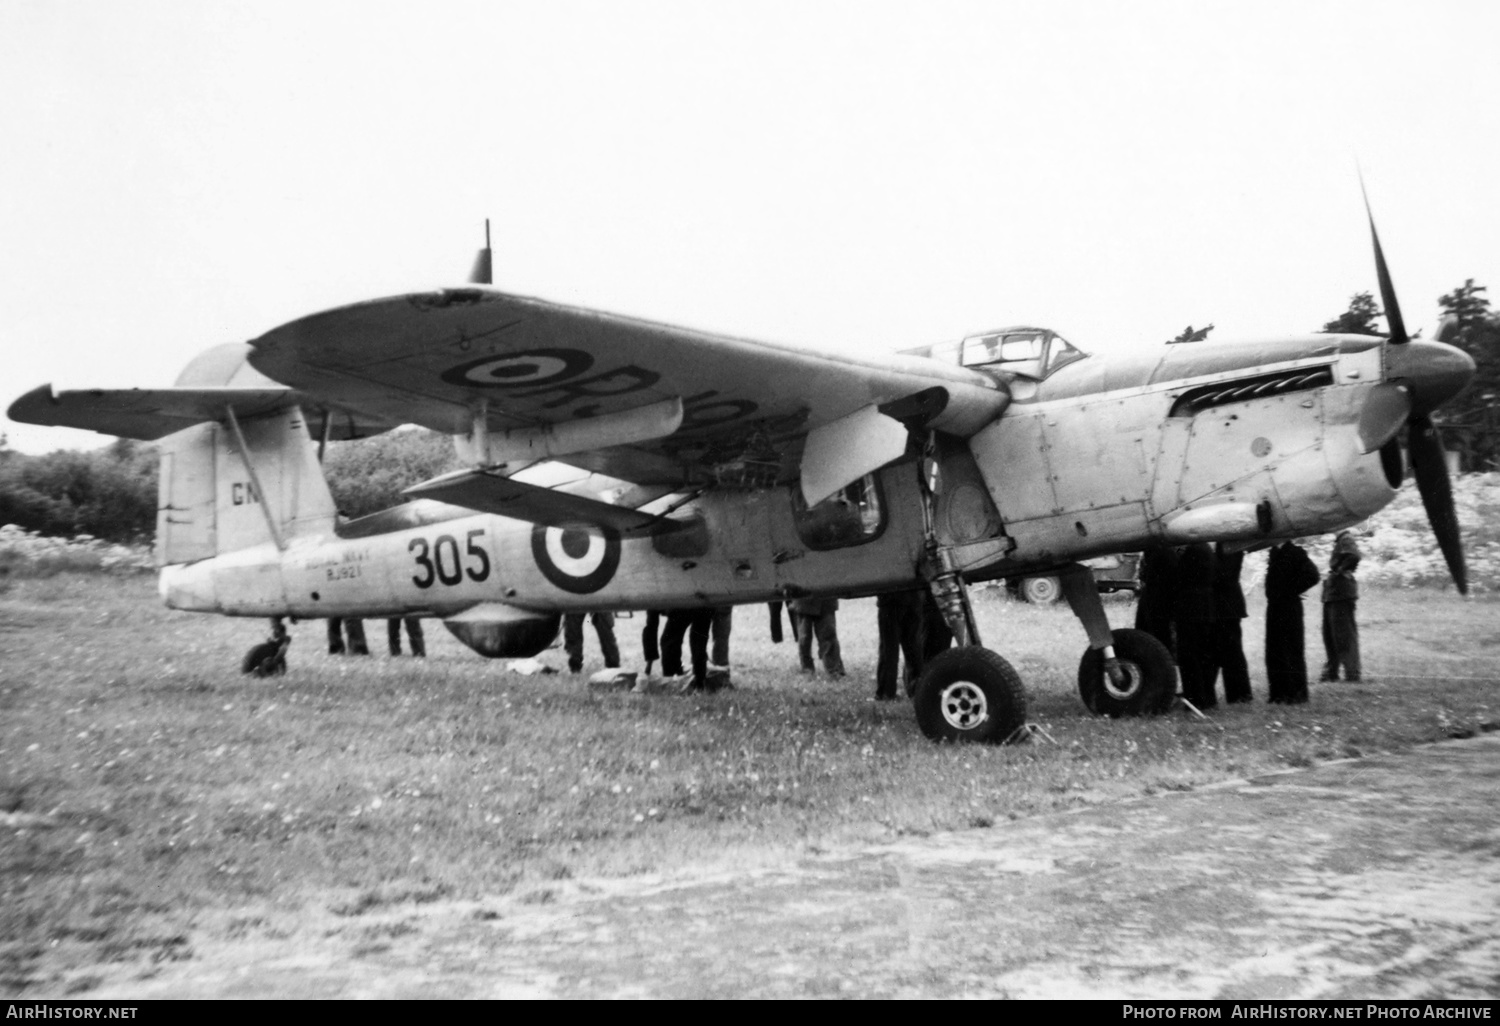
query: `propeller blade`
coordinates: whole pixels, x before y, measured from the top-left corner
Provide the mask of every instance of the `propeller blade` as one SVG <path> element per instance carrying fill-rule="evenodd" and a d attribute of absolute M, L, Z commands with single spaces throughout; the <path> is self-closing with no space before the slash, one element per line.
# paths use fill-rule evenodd
<path fill-rule="evenodd" d="M 1390 333 L 1390 341 L 1395 344 L 1404 344 L 1409 340 L 1375 225 L 1361 174 L 1360 182 L 1371 232 L 1380 290 Z"/>
<path fill-rule="evenodd" d="M 1410 418 L 1409 426 L 1408 447 L 1414 473 L 1428 519 L 1459 593 L 1467 595 L 1466 566 L 1452 492 L 1441 442 L 1430 418 L 1424 414 Z"/>

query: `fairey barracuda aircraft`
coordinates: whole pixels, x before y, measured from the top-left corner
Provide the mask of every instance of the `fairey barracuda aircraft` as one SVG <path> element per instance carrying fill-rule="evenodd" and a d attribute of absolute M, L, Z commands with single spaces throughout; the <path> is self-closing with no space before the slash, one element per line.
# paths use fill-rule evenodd
<path fill-rule="evenodd" d="M 375 300 L 310 315 L 246 343 L 215 347 L 193 360 L 171 389 L 32 390 L 10 406 L 12 419 L 160 441 L 159 592 L 175 609 L 280 619 L 433 615 L 484 656 L 529 657 L 553 641 L 561 613 L 759 602 L 805 595 L 856 595 L 930 585 L 960 643 L 926 667 L 913 694 L 920 727 L 934 739 L 1002 741 L 1026 723 L 1026 691 L 1012 666 L 980 643 L 965 584 L 1044 572 L 1057 575 L 1089 639 L 1079 674 L 1082 697 L 1093 711 L 1123 716 L 1165 709 L 1176 694 L 1175 667 L 1162 645 L 1140 631 L 1111 630 L 1084 558 L 1206 540 L 1252 546 L 1349 527 L 1389 503 L 1403 479 L 1402 430 L 1429 518 L 1460 592 L 1466 580 L 1452 496 L 1430 414 L 1469 382 L 1475 364 L 1458 348 L 1408 337 L 1372 221 L 1376 265 L 1391 336 L 1317 335 L 1269 341 L 1175 345 L 1144 355 L 1090 355 L 1046 328 L 1014 327 L 890 356 L 835 356 L 673 327 L 508 294 L 491 288 L 487 245 L 467 286 Z M 453 435 L 468 468 L 410 488 L 415 501 L 353 522 L 341 522 L 319 466 L 321 444 L 414 422 Z"/>

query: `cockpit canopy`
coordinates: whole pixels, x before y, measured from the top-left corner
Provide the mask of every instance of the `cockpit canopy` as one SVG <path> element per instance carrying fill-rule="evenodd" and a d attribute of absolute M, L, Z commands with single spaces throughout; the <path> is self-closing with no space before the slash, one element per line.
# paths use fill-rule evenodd
<path fill-rule="evenodd" d="M 1086 358 L 1086 354 L 1049 329 L 1025 326 L 1014 326 L 969 336 L 959 342 L 949 342 L 902 351 L 909 355 L 922 356 L 971 368 L 1000 371 L 1041 381 L 1067 364 Z"/>

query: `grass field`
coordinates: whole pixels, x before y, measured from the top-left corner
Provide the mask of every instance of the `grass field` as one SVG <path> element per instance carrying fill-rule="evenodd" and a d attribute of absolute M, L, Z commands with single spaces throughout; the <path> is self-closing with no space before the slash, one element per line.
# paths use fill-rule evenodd
<path fill-rule="evenodd" d="M 143 975 L 164 960 L 192 959 L 195 936 L 287 937 L 305 912 L 349 920 L 406 903 L 510 894 L 545 903 L 560 880 L 706 868 L 730 870 L 774 863 L 806 852 L 952 828 L 990 827 L 999 846 L 1008 819 L 1465 735 L 1500 723 L 1500 598 L 1460 599 L 1449 591 L 1368 589 L 1359 607 L 1367 681 L 1318 686 L 1306 707 L 1267 706 L 1260 664 L 1260 596 L 1245 627 L 1257 703 L 1218 710 L 1207 723 L 1179 713 L 1141 721 L 1093 719 L 1076 698 L 1076 671 L 1084 634 L 1065 608 L 1036 608 L 983 592 L 976 602 L 985 640 L 1018 667 L 1031 693 L 1031 717 L 1053 739 L 1003 747 L 937 746 L 922 738 L 907 703 L 873 704 L 874 600 L 845 602 L 839 620 L 849 677 L 840 682 L 798 676 L 791 644 L 770 645 L 763 606 L 739 611 L 733 645 L 736 690 L 699 698 L 590 693 L 580 677 L 515 675 L 473 654 L 429 622 L 429 660 L 332 658 L 323 653 L 321 622 L 296 626 L 287 677 L 255 681 L 236 672 L 241 654 L 264 634 L 263 624 L 175 613 L 160 607 L 151 577 L 67 573 L 0 584 L 0 994 L 87 992 L 100 962 L 131 962 Z M 618 623 L 628 665 L 639 652 L 640 617 Z M 1309 664 L 1318 669 L 1317 601 L 1309 600 Z M 1128 625 L 1135 607 L 1125 599 L 1105 600 L 1116 625 Z M 383 648 L 383 627 L 371 621 L 370 639 Z"/>

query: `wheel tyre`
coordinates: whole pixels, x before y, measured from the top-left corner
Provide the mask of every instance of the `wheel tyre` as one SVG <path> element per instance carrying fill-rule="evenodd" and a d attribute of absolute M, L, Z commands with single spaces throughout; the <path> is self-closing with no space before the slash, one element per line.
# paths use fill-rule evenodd
<path fill-rule="evenodd" d="M 1033 604 L 1042 605 L 1048 605 L 1053 604 L 1061 600 L 1063 596 L 1062 589 L 1058 577 L 1029 577 L 1022 582 L 1021 591 L 1025 600 Z"/>
<path fill-rule="evenodd" d="M 282 648 L 277 641 L 267 641 L 252 647 L 242 661 L 241 673 L 264 677 L 279 671 L 284 673 L 284 663 L 279 663 L 278 657 Z"/>
<path fill-rule="evenodd" d="M 1114 717 L 1146 715 L 1163 712 L 1170 708 L 1177 691 L 1176 667 L 1167 649 L 1154 637 L 1146 632 L 1132 629 L 1113 630 L 1113 643 L 1117 657 L 1129 677 L 1125 689 L 1116 689 L 1105 671 L 1103 651 L 1090 648 L 1083 654 L 1079 669 L 1079 690 L 1084 704 L 1092 713 Z"/>
<path fill-rule="evenodd" d="M 1026 693 L 1019 675 L 1007 661 L 996 653 L 981 647 L 972 646 L 947 650 L 934 658 L 925 667 L 918 681 L 914 702 L 917 721 L 924 734 L 934 740 L 999 743 L 1006 741 L 1026 722 Z"/>

